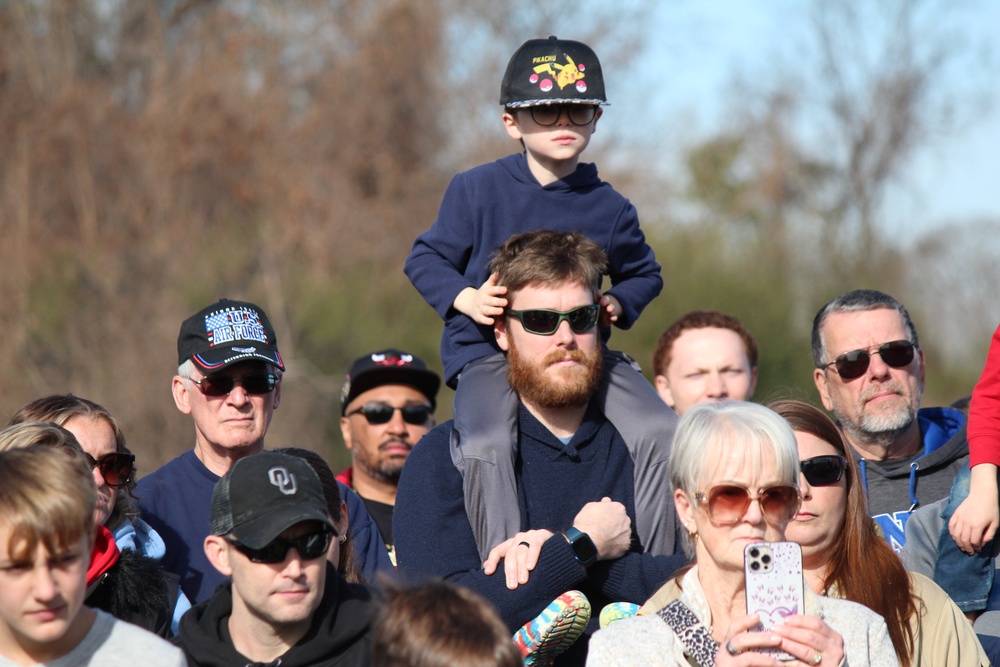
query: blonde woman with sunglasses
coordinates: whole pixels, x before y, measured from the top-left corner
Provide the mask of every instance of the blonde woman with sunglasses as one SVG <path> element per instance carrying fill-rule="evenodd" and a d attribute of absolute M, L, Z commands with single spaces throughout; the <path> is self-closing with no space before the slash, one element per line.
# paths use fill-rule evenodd
<path fill-rule="evenodd" d="M 743 549 L 752 543 L 784 541 L 787 524 L 796 516 L 800 505 L 798 450 L 789 424 L 765 407 L 745 402 L 696 405 L 683 416 L 675 436 L 669 464 L 675 509 L 689 537 L 687 545 L 695 560 L 692 567 L 662 587 L 647 603 L 637 617 L 616 622 L 593 635 L 587 664 L 596 666 L 641 665 L 757 666 L 804 665 L 835 667 L 842 665 L 890 666 L 898 664 L 884 621 L 872 611 L 853 602 L 823 598 L 805 588 L 804 613 L 790 615 L 770 632 L 752 632 L 760 618 L 747 614 Z M 783 662 L 765 650 L 784 650 L 793 660 Z"/>
<path fill-rule="evenodd" d="M 863 604 L 884 617 L 899 662 L 904 667 L 926 667 L 938 665 L 953 667 L 977 667 L 990 664 L 972 627 L 955 604 L 939 586 L 923 575 L 906 572 L 902 562 L 881 536 L 867 513 L 856 461 L 847 451 L 839 429 L 821 410 L 801 401 L 783 400 L 769 404 L 770 408 L 791 424 L 797 443 L 801 470 L 800 489 L 804 502 L 787 528 L 785 537 L 802 545 L 804 580 L 814 592 Z"/>

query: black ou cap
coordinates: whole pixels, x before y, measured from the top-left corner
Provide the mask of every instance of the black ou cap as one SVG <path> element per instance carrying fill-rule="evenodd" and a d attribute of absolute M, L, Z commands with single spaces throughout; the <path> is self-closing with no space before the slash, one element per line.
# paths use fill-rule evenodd
<path fill-rule="evenodd" d="M 269 363 L 284 371 L 284 366 L 277 347 L 276 334 L 263 310 L 253 303 L 222 299 L 190 317 L 182 323 L 178 339 L 178 365 L 190 359 L 206 374 L 215 373 L 234 363 L 246 360 L 261 360 Z"/>
<path fill-rule="evenodd" d="M 319 478 L 306 461 L 293 456 L 271 452 L 262 452 L 238 460 L 214 487 L 211 502 L 211 532 L 215 535 L 231 534 L 242 544 L 254 549 L 263 548 L 287 529 L 303 521 L 316 521 L 335 532 L 335 528 L 329 518 L 324 494 Z"/>
<path fill-rule="evenodd" d="M 341 414 L 345 416 L 347 405 L 360 394 L 376 387 L 389 384 L 407 385 L 415 388 L 427 397 L 433 409 L 436 405 L 436 395 L 441 383 L 439 375 L 428 369 L 425 363 L 419 357 L 396 349 L 386 349 L 360 357 L 353 362 L 344 382 L 341 394 Z"/>
<path fill-rule="evenodd" d="M 607 104 L 604 81 L 600 62 L 592 49 L 581 42 L 559 39 L 552 35 L 546 39 L 533 39 L 526 42 L 515 52 L 508 63 L 501 86 L 500 105 L 515 108 L 560 103 Z"/>

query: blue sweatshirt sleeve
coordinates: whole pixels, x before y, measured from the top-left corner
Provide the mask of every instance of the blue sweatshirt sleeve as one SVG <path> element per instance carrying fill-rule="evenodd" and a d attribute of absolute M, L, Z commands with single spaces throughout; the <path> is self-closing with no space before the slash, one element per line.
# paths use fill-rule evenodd
<path fill-rule="evenodd" d="M 440 207 L 437 219 L 429 230 L 417 237 L 404 267 L 404 272 L 417 290 L 443 320 L 447 316 L 457 295 L 467 287 L 475 287 L 465 275 L 473 249 L 474 229 L 473 212 L 466 189 L 463 185 L 463 173 L 453 178 L 446 191 Z"/>
<path fill-rule="evenodd" d="M 409 456 L 399 484 L 393 518 L 393 531 L 399 572 L 412 581 L 428 577 L 441 577 L 477 592 L 492 603 L 512 632 L 541 612 L 551 601 L 566 591 L 577 587 L 587 577 L 584 568 L 577 562 L 570 546 L 562 536 L 557 534 L 543 545 L 538 563 L 527 583 L 512 591 L 507 589 L 502 567 L 491 576 L 485 575 L 465 509 L 461 475 L 451 462 L 448 443 L 451 426 L 450 421 L 429 432 Z"/>
<path fill-rule="evenodd" d="M 615 228 L 612 233 L 608 251 L 609 263 L 609 271 L 612 287 L 607 293 L 616 297 L 622 305 L 623 313 L 616 323 L 619 328 L 628 329 L 634 324 L 643 310 L 662 290 L 661 266 L 657 263 L 654 252 L 648 244 L 640 228 L 636 208 L 626 199 L 623 208 L 616 222 Z"/>

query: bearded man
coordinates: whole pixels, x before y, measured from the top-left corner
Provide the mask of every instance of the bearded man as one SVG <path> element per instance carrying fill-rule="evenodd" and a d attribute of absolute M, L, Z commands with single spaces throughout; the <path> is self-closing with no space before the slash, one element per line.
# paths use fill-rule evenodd
<path fill-rule="evenodd" d="M 906 542 L 904 528 L 912 511 L 948 496 L 956 475 L 968 459 L 964 414 L 952 408 L 919 408 L 925 384 L 925 357 L 913 322 L 906 308 L 892 296 L 873 290 L 855 290 L 836 297 L 822 307 L 813 321 L 812 338 L 815 383 L 824 406 L 834 415 L 859 464 L 869 510 L 889 544 L 899 551 Z"/>
<path fill-rule="evenodd" d="M 448 449 L 454 423 L 449 421 L 430 431 L 410 455 L 399 482 L 394 515 L 394 532 L 399 570 L 410 579 L 438 576 L 470 588 L 492 602 L 512 631 L 529 621 L 567 590 L 581 590 L 595 610 L 612 601 L 642 602 L 685 561 L 683 556 L 644 553 L 635 533 L 634 463 L 620 433 L 603 415 L 595 398 L 602 378 L 602 341 L 597 327 L 601 277 L 608 260 L 602 248 L 579 234 L 538 231 L 515 235 L 499 248 L 491 266 L 507 289 L 508 307 L 494 325 L 497 344 L 507 354 L 508 380 L 519 399 L 515 475 L 522 532 L 496 546 L 483 563 L 465 506 L 462 477 Z M 583 637 L 556 659 L 555 665 L 584 664 L 588 636 L 597 626 L 596 614 Z M 674 522 L 671 512 L 662 521 Z"/>

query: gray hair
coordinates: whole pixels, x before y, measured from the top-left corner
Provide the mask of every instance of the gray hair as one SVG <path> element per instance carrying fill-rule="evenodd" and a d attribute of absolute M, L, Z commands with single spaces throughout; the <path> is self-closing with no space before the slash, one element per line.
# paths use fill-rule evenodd
<path fill-rule="evenodd" d="M 895 298 L 877 290 L 853 290 L 836 297 L 825 304 L 815 316 L 811 335 L 812 353 L 814 365 L 818 368 L 827 362 L 825 343 L 821 333 L 822 328 L 829 315 L 833 313 L 852 312 L 861 312 L 880 309 L 887 309 L 896 311 L 903 319 L 909 341 L 919 348 L 919 341 L 914 324 L 907 309 Z"/>
<path fill-rule="evenodd" d="M 686 411 L 679 423 L 673 440 L 668 469 L 672 487 L 684 491 L 692 500 L 696 492 L 707 490 L 698 488 L 724 458 L 723 453 L 739 459 L 740 469 L 762 472 L 764 453 L 770 453 L 775 463 L 778 480 L 799 487 L 799 457 L 794 432 L 785 420 L 769 409 L 755 403 L 734 401 L 719 402 L 699 404 Z M 686 533 L 684 539 L 685 550 L 690 556 L 694 549 Z"/>

